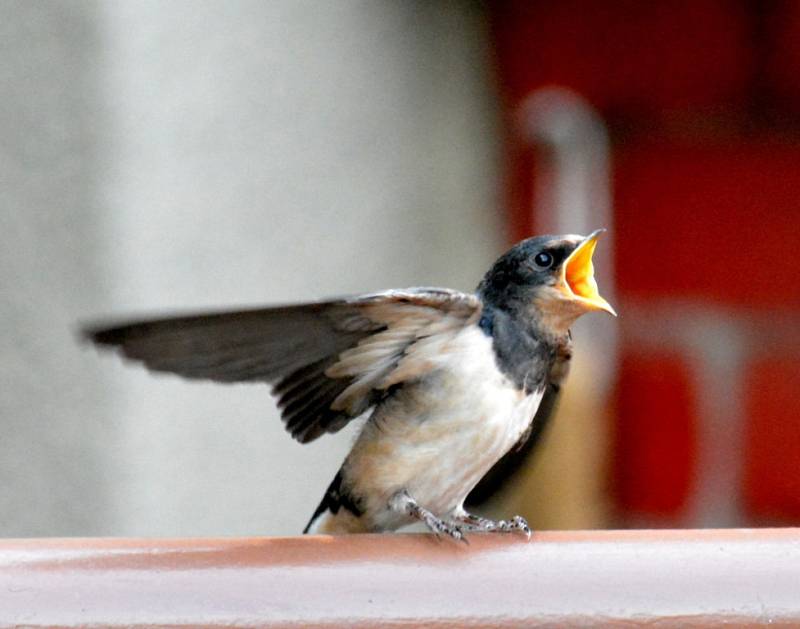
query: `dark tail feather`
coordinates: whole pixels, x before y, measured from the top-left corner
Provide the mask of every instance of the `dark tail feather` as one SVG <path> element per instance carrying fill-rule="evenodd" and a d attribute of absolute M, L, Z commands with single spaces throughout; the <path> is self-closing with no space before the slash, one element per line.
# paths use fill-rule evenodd
<path fill-rule="evenodd" d="M 309 533 L 309 531 L 314 522 L 328 509 L 327 502 L 328 497 L 328 493 L 326 493 L 305 527 L 302 532 L 304 535 Z"/>
<path fill-rule="evenodd" d="M 341 508 L 348 511 L 356 518 L 362 515 L 363 511 L 358 502 L 347 489 L 343 485 L 341 469 L 336 475 L 326 492 L 322 500 L 304 529 L 302 534 L 307 534 L 315 521 L 327 511 L 336 516 Z"/>

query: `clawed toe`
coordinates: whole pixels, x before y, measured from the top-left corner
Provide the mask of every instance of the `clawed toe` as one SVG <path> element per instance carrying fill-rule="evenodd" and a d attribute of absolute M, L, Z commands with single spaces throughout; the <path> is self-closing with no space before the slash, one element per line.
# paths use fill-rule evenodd
<path fill-rule="evenodd" d="M 523 516 L 515 515 L 511 521 L 511 531 L 517 530 L 522 532 L 530 539 L 532 532 L 529 526 L 527 521 Z"/>
<path fill-rule="evenodd" d="M 463 526 L 469 530 L 475 530 L 487 532 L 508 532 L 521 531 L 530 539 L 532 532 L 525 518 L 518 515 L 509 520 L 493 520 L 470 514 L 467 514 L 460 519 Z"/>
<path fill-rule="evenodd" d="M 431 531 L 438 536 L 442 535 L 446 535 L 456 540 L 462 541 L 466 541 L 463 531 L 460 525 L 448 522 L 441 519 L 429 512 L 423 515 L 422 520 Z"/>
<path fill-rule="evenodd" d="M 421 506 L 404 490 L 393 495 L 389 502 L 389 508 L 399 512 L 403 512 L 417 520 L 423 522 L 438 538 L 442 535 L 446 535 L 456 540 L 467 542 L 466 538 L 462 529 L 462 523 L 448 522 L 438 517 L 428 510 Z"/>
<path fill-rule="evenodd" d="M 404 489 L 391 496 L 388 506 L 392 510 L 406 514 L 417 520 L 422 522 L 438 537 L 445 535 L 455 540 L 467 542 L 464 531 L 501 532 L 507 532 L 522 531 L 530 540 L 531 530 L 524 517 L 517 515 L 509 520 L 494 520 L 459 511 L 452 520 L 444 520 L 438 517 L 434 513 L 418 504 Z"/>

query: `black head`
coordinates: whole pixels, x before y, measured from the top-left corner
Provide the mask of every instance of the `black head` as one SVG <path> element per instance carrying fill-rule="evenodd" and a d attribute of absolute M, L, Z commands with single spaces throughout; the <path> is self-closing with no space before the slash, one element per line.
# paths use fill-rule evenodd
<path fill-rule="evenodd" d="M 604 310 L 615 315 L 612 307 L 599 295 L 593 273 L 592 256 L 598 237 L 605 230 L 597 230 L 587 237 L 575 235 L 549 236 L 539 236 L 521 241 L 499 258 L 484 277 L 477 289 L 478 294 L 486 304 L 507 311 L 515 316 L 536 318 L 539 323 L 554 333 L 564 333 L 579 315 L 592 310 Z"/>

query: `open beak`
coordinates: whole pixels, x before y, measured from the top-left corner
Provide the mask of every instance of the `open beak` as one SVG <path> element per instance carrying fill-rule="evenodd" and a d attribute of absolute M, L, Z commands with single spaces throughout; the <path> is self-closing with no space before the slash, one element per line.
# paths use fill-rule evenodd
<path fill-rule="evenodd" d="M 562 291 L 571 299 L 585 305 L 588 310 L 603 310 L 615 316 L 616 313 L 611 305 L 599 294 L 597 284 L 594 278 L 594 270 L 592 258 L 599 236 L 606 230 L 600 229 L 589 235 L 570 255 L 562 265 L 561 276 Z"/>

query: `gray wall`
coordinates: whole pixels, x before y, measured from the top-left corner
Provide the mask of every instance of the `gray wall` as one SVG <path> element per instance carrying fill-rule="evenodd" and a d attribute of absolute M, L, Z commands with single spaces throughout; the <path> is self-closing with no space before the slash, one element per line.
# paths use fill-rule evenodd
<path fill-rule="evenodd" d="M 301 447 L 284 433 L 266 386 L 223 386 L 156 377 L 75 343 L 75 323 L 100 315 L 292 301 L 420 283 L 471 289 L 504 242 L 497 200 L 497 121 L 483 16 L 473 3 L 321 2 L 210 2 L 44 3 L 0 2 L 0 345 L 0 535 L 163 535 L 294 534 L 302 528 L 347 450 L 353 430 Z"/>

